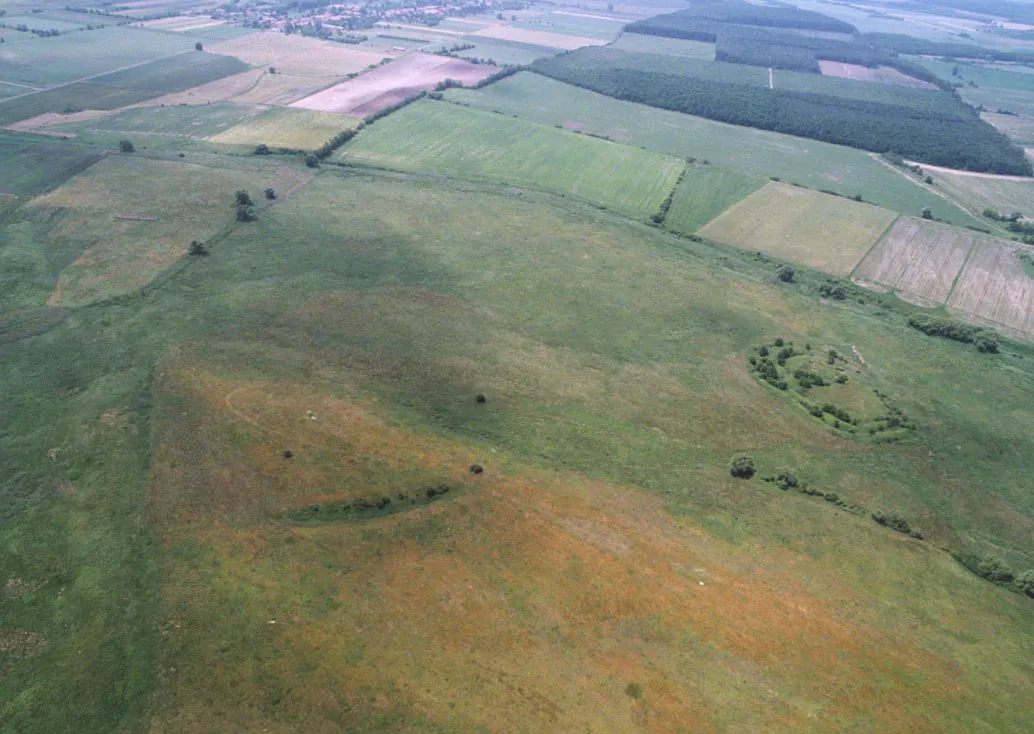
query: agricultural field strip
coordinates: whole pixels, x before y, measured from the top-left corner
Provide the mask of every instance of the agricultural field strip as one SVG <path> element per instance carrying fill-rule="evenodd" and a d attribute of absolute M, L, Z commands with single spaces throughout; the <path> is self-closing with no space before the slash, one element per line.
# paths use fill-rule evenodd
<path fill-rule="evenodd" d="M 578 197 L 643 219 L 654 214 L 671 191 L 686 162 L 673 156 L 601 140 L 527 121 L 438 101 L 425 100 L 411 104 L 364 130 L 334 156 L 337 162 L 364 163 L 373 166 L 509 183 Z"/>
<path fill-rule="evenodd" d="M 1019 256 L 1024 253 L 1029 259 L 1034 253 L 1031 248 L 1011 242 L 1001 241 L 975 246 L 957 278 L 946 304 L 949 311 L 974 318 L 979 322 L 988 323 L 1005 329 L 1007 333 L 1028 338 L 1034 334 L 1034 278 L 1029 274 Z"/>

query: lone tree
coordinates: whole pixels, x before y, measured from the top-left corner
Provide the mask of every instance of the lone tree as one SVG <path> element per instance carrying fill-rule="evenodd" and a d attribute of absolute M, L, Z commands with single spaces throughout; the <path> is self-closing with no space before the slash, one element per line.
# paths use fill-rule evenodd
<path fill-rule="evenodd" d="M 254 155 L 269 155 L 270 151 L 268 145 L 262 143 L 257 145 L 254 151 Z"/>
<path fill-rule="evenodd" d="M 275 200 L 277 197 L 276 193 L 274 189 L 270 187 L 264 190 L 264 195 L 267 200 Z"/>
<path fill-rule="evenodd" d="M 319 165 L 319 160 L 316 156 L 312 154 L 305 155 L 304 161 L 305 165 L 310 168 L 317 168 Z"/>
<path fill-rule="evenodd" d="M 253 211 L 250 205 L 238 204 L 236 210 L 236 218 L 238 222 L 248 222 L 254 219 Z"/>
<path fill-rule="evenodd" d="M 924 207 L 921 212 L 922 219 L 933 219 L 932 211 L 929 207 Z"/>
<path fill-rule="evenodd" d="M 133 143 L 129 140 L 124 139 L 119 141 L 119 146 L 120 152 L 125 153 L 132 153 L 135 149 Z"/>
<path fill-rule="evenodd" d="M 209 253 L 207 249 L 203 243 L 197 240 L 192 240 L 189 246 L 188 254 L 193 257 L 203 257 L 208 255 Z"/>
<path fill-rule="evenodd" d="M 785 266 L 780 269 L 778 276 L 779 280 L 785 283 L 791 283 L 794 281 L 795 273 L 795 269 L 789 266 Z"/>
<path fill-rule="evenodd" d="M 730 465 L 730 470 L 733 477 L 748 479 L 754 475 L 756 470 L 754 461 L 750 456 L 742 455 L 734 457 Z"/>
<path fill-rule="evenodd" d="M 203 46 L 201 42 L 197 42 L 195 45 L 195 50 L 198 51 L 203 51 Z"/>
<path fill-rule="evenodd" d="M 239 206 L 249 206 L 253 205 L 253 201 L 250 196 L 246 190 L 237 190 L 235 193 L 236 204 Z"/>
<path fill-rule="evenodd" d="M 268 72 L 269 70 L 269 74 L 274 75 L 277 73 L 276 67 L 274 66 L 270 66 Z"/>

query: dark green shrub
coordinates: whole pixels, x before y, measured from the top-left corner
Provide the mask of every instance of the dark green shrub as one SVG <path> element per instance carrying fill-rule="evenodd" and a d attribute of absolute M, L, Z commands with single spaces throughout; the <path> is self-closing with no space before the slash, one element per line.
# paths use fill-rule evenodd
<path fill-rule="evenodd" d="M 780 489 L 787 490 L 799 487 L 799 482 L 795 475 L 788 469 L 781 469 L 777 474 L 775 478 L 775 482 Z"/>
<path fill-rule="evenodd" d="M 730 465 L 730 471 L 733 477 L 749 479 L 754 476 L 756 469 L 754 461 L 750 456 L 744 455 L 740 455 L 733 458 Z"/>
<path fill-rule="evenodd" d="M 1020 592 L 1032 597 L 1034 597 L 1034 570 L 1027 570 L 1017 576 L 1014 585 Z"/>
<path fill-rule="evenodd" d="M 1003 584 L 1012 582 L 1014 576 L 1013 571 L 1000 559 L 994 556 L 983 559 L 978 566 L 978 574 L 994 583 Z"/>

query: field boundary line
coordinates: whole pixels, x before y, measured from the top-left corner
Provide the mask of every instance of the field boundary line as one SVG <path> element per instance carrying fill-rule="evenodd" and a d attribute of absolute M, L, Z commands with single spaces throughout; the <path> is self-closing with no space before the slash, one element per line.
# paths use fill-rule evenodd
<path fill-rule="evenodd" d="M 856 263 L 847 276 L 849 280 L 853 280 L 858 269 L 872 251 L 876 249 L 887 236 L 900 219 L 906 215 L 898 213 L 896 217 L 890 222 L 886 228 Z"/>
<path fill-rule="evenodd" d="M 974 236 L 965 258 L 961 266 L 955 275 L 952 283 L 944 303 L 944 309 L 948 309 L 954 293 L 963 273 L 965 272 L 969 262 L 978 246 L 976 236 Z"/>
<path fill-rule="evenodd" d="M 773 68 L 769 66 L 768 70 L 769 78 L 769 88 L 774 90 L 774 81 Z"/>

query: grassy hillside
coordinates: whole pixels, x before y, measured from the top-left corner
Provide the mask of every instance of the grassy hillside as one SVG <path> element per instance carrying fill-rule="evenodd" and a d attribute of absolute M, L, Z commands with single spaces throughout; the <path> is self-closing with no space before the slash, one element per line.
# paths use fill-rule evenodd
<path fill-rule="evenodd" d="M 729 125 L 614 99 L 533 74 L 522 73 L 478 90 L 448 90 L 447 98 L 484 109 L 490 109 L 552 125 L 561 125 L 673 155 L 708 159 L 711 163 L 763 177 L 776 176 L 787 182 L 798 183 L 817 189 L 829 189 L 851 197 L 860 193 L 866 201 L 904 213 L 918 214 L 927 206 L 937 217 L 956 224 L 980 226 L 980 221 L 863 152 L 849 148 L 763 131 Z"/>
<path fill-rule="evenodd" d="M 675 191 L 671 207 L 665 219 L 665 225 L 671 230 L 685 234 L 691 234 L 733 205 L 763 186 L 766 180 L 725 169 L 703 166 L 692 166 L 687 172 Z"/>
<path fill-rule="evenodd" d="M 657 212 L 668 193 L 672 191 L 685 162 L 673 157 L 578 135 L 531 122 L 435 101 L 421 101 L 405 108 L 365 130 L 340 150 L 336 161 L 358 162 L 400 170 L 443 173 L 466 178 L 485 179 L 536 187 L 560 193 L 568 193 L 635 217 L 645 218 Z"/>
<path fill-rule="evenodd" d="M 1022 477 L 1033 456 L 1034 415 L 1022 407 L 1034 375 L 1012 350 L 992 356 L 907 329 L 899 315 L 852 302 L 820 304 L 804 273 L 798 286 L 776 284 L 773 265 L 545 194 L 371 171 L 327 169 L 146 291 L 67 312 L 20 309 L 0 338 L 0 399 L 5 419 L 0 547 L 6 583 L 1 719 L 9 729 L 91 729 L 132 722 L 146 704 L 154 731 L 274 728 L 414 729 L 662 727 L 694 723 L 700 729 L 808 727 L 895 730 L 1029 729 L 1031 600 L 985 583 L 957 565 L 939 546 L 1005 550 L 1013 567 L 1034 565 L 1026 550 L 1034 508 Z M 912 439 L 879 445 L 842 436 L 751 376 L 746 356 L 776 336 L 844 354 L 858 395 L 876 386 L 916 424 Z M 729 476 L 728 459 L 743 450 L 756 457 L 760 477 L 787 465 L 803 480 L 863 508 L 900 509 L 929 540 L 911 539 L 820 499 Z M 317 520 L 311 509 L 386 497 L 389 505 Z M 26 252 L 44 258 L 48 246 L 38 237 Z M 426 487 L 450 489 L 427 500 Z"/>

